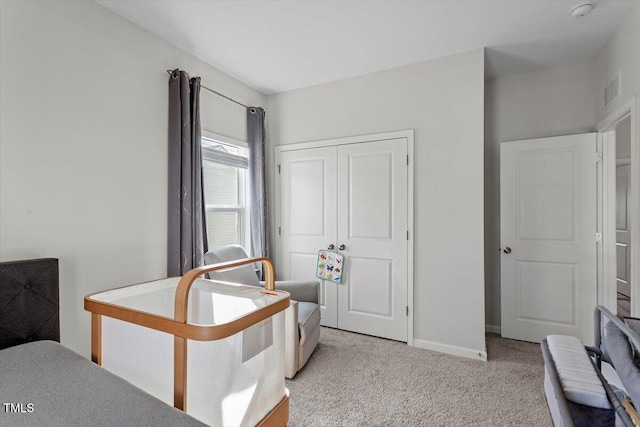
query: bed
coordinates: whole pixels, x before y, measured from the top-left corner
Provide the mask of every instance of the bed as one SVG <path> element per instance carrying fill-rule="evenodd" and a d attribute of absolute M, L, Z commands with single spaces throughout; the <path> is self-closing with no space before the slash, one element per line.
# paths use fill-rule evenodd
<path fill-rule="evenodd" d="M 52 258 L 0 263 L 0 405 L 0 426 L 108 426 L 205 426 L 201 422 L 172 407 L 60 345 L 58 260 Z"/>
<path fill-rule="evenodd" d="M 92 355 L 93 363 L 60 345 L 58 263 L 56 259 L 31 260 L 0 263 L 0 387 L 0 425 L 23 426 L 53 425 L 58 426 L 199 426 L 208 425 L 167 403 L 135 385 L 135 381 L 125 379 L 98 365 L 103 361 L 102 326 L 122 315 L 127 318 L 127 310 L 113 312 L 114 304 L 97 298 L 85 300 L 85 307 L 92 310 Z M 285 425 L 288 419 L 288 396 L 285 388 L 285 395 L 262 421 L 274 425 Z M 186 387 L 180 396 L 174 393 L 175 401 L 186 402 Z M 288 296 L 279 299 L 281 306 L 288 305 Z M 145 318 L 134 312 L 133 323 Z M 189 329 L 186 313 L 183 328 Z M 173 338 L 183 338 L 186 346 L 189 339 L 179 336 L 181 332 Z M 188 302 L 190 283 L 184 295 Z M 159 324 L 164 325 L 173 319 L 164 319 Z M 201 333 L 207 327 L 196 327 Z"/>

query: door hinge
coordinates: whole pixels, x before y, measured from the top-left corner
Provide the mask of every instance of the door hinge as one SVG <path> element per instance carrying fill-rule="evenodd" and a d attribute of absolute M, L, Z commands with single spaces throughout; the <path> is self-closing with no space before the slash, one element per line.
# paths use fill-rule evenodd
<path fill-rule="evenodd" d="M 409 155 L 407 155 L 407 165 L 409 165 Z"/>
<path fill-rule="evenodd" d="M 409 316 L 409 306 L 406 306 L 406 316 Z"/>
<path fill-rule="evenodd" d="M 281 227 L 278 227 L 278 235 L 281 235 Z"/>
<path fill-rule="evenodd" d="M 596 243 L 601 243 L 602 241 L 602 233 L 598 232 L 595 233 Z"/>
<path fill-rule="evenodd" d="M 602 162 L 602 153 L 598 152 L 594 153 L 596 154 L 596 159 L 596 163 L 598 163 Z"/>
<path fill-rule="evenodd" d="M 281 166 L 282 165 L 278 164 L 278 174 L 281 174 Z"/>
<path fill-rule="evenodd" d="M 410 240 L 409 237 L 409 232 L 407 229 L 406 237 L 407 241 Z"/>

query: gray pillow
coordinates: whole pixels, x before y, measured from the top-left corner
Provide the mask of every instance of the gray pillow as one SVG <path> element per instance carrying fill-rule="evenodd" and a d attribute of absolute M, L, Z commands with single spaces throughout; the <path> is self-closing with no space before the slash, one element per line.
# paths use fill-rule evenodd
<path fill-rule="evenodd" d="M 640 336 L 640 319 L 631 317 L 625 317 L 624 320 L 625 324 L 635 333 Z M 640 349 L 636 348 L 636 347 L 630 339 L 629 342 L 633 350 L 634 356 L 634 361 L 636 364 L 636 366 L 640 366 Z"/>
<path fill-rule="evenodd" d="M 603 344 L 616 371 L 628 393 L 635 407 L 640 409 L 640 370 L 634 362 L 632 348 L 626 335 L 616 326 L 612 322 L 608 322 L 605 328 L 605 332 L 603 338 Z"/>

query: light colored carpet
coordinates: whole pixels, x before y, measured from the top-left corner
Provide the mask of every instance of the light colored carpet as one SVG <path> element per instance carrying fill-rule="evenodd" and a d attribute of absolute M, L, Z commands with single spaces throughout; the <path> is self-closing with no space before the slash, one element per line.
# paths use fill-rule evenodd
<path fill-rule="evenodd" d="M 543 361 L 539 345 L 504 339 L 494 335 L 487 335 L 489 362 L 484 362 L 413 348 L 401 343 L 323 327 L 319 345 L 303 370 L 292 380 L 286 381 L 290 394 L 290 426 L 516 426 L 551 426 L 543 390 Z"/>

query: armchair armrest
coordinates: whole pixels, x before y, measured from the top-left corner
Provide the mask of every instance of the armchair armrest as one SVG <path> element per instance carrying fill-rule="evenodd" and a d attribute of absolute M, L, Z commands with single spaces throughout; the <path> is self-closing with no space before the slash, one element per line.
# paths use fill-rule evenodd
<path fill-rule="evenodd" d="M 285 333 L 285 354 L 284 358 L 285 366 L 285 377 L 290 379 L 294 377 L 298 371 L 299 351 L 299 340 L 300 336 L 298 320 L 298 302 L 294 301 L 291 301 L 290 306 L 285 311 L 285 323 L 284 327 Z"/>
<path fill-rule="evenodd" d="M 289 293 L 292 300 L 304 302 L 319 303 L 319 281 L 295 281 L 276 281 L 275 284 L 276 289 L 285 291 Z"/>

